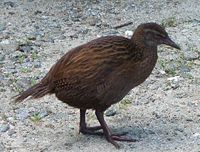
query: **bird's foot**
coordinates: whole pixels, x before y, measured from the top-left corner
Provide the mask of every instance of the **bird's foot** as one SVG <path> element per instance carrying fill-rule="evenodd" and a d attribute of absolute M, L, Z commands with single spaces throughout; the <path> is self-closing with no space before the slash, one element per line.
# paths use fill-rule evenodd
<path fill-rule="evenodd" d="M 125 136 L 117 135 L 111 135 L 111 137 L 113 140 L 120 141 L 132 142 L 136 142 L 139 140 L 131 138 Z"/>
<path fill-rule="evenodd" d="M 107 141 L 114 145 L 115 147 L 119 149 L 120 147 L 118 143 L 114 141 L 119 141 L 132 142 L 136 142 L 139 140 L 135 139 L 129 138 L 122 135 L 118 135 L 114 134 L 110 136 L 108 136 L 110 137 L 106 136 Z"/>
<path fill-rule="evenodd" d="M 81 127 L 79 131 L 80 133 L 84 134 L 97 135 L 103 135 L 103 133 L 101 132 L 95 132 L 97 131 L 103 128 L 100 126 L 96 126 L 94 127 Z"/>
<path fill-rule="evenodd" d="M 124 136 L 128 134 L 128 132 L 127 131 L 123 131 L 125 132 L 115 133 L 113 135 L 113 132 L 111 136 L 113 140 L 120 141 L 134 142 L 139 141 L 137 139 L 133 139 L 129 137 Z"/>

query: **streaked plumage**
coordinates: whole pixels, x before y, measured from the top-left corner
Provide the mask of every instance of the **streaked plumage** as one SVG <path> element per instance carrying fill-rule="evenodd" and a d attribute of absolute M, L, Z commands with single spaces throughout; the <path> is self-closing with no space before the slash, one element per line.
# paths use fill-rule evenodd
<path fill-rule="evenodd" d="M 161 44 L 166 44 L 179 49 L 179 47 L 172 41 L 170 39 L 164 28 L 155 23 L 149 23 L 145 24 L 141 24 L 136 30 L 131 39 L 126 38 L 119 36 L 108 36 L 99 38 L 77 47 L 71 50 L 67 53 L 54 65 L 43 79 L 37 84 L 21 94 L 16 99 L 16 101 L 21 101 L 30 96 L 33 98 L 38 98 L 48 94 L 55 94 L 58 99 L 74 107 L 81 109 L 81 114 L 80 131 L 83 133 L 95 133 L 86 127 L 85 118 L 85 111 L 88 109 L 94 109 L 101 126 L 99 129 L 103 129 L 106 139 L 117 147 L 118 147 L 117 143 L 112 140 L 125 140 L 119 137 L 115 137 L 111 135 L 109 130 L 106 126 L 103 116 L 104 111 L 113 104 L 119 102 L 131 89 L 140 84 L 150 75 L 157 61 L 157 46 Z"/>

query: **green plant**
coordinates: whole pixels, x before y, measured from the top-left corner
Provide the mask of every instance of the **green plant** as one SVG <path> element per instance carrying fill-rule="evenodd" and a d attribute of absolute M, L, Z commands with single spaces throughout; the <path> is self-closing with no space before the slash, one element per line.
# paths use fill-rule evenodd
<path fill-rule="evenodd" d="M 27 55 L 26 54 L 22 54 L 18 56 L 18 61 L 21 65 L 24 61 L 26 57 L 27 59 Z"/>
<path fill-rule="evenodd" d="M 1 118 L 2 116 L 2 120 L 7 121 L 7 117 L 8 118 L 5 114 L 2 114 Z"/>
<path fill-rule="evenodd" d="M 31 57 L 33 60 L 38 59 L 39 56 L 37 52 L 35 51 L 36 52 L 32 52 Z"/>
<path fill-rule="evenodd" d="M 11 83 L 11 87 L 13 91 L 18 93 L 22 92 L 22 88 L 20 87 L 18 87 L 17 83 L 16 85 L 17 80 L 15 79 L 10 79 Z"/>
<path fill-rule="evenodd" d="M 36 77 L 30 77 L 29 81 L 30 81 L 31 86 L 35 85 L 37 82 L 35 78 Z"/>
<path fill-rule="evenodd" d="M 35 123 L 39 123 L 41 120 L 41 118 L 39 112 L 37 112 L 33 114 L 30 118 L 31 121 Z"/>
<path fill-rule="evenodd" d="M 26 67 L 21 67 L 20 72 L 24 73 L 28 73 L 31 72 L 31 69 Z"/>
<path fill-rule="evenodd" d="M 163 70 L 166 66 L 166 62 L 163 60 L 158 60 L 158 62 L 162 69 L 163 67 Z"/>
<path fill-rule="evenodd" d="M 132 100 L 128 98 L 124 98 L 119 104 L 119 108 L 122 109 L 126 109 L 132 102 L 130 101 Z"/>
<path fill-rule="evenodd" d="M 164 19 L 161 21 L 161 25 L 164 27 L 176 27 L 177 26 L 177 22 L 175 17 L 170 17 L 166 19 Z"/>
<path fill-rule="evenodd" d="M 174 68 L 167 68 L 169 69 L 165 69 L 165 72 L 170 75 L 174 76 L 178 73 L 176 73 L 176 69 Z"/>

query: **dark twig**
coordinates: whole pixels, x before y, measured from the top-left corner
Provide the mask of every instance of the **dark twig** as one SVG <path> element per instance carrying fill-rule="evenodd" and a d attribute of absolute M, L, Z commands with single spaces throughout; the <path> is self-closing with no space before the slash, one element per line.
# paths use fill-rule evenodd
<path fill-rule="evenodd" d="M 133 24 L 133 22 L 128 22 L 114 27 L 116 29 L 120 28 Z"/>

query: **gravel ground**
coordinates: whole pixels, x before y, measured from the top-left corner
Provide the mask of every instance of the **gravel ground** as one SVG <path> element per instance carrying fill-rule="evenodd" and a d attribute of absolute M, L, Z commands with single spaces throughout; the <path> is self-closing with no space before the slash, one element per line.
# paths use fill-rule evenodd
<path fill-rule="evenodd" d="M 12 103 L 12 97 L 25 89 L 38 82 L 55 62 L 66 52 L 71 48 L 103 35 L 121 35 L 129 37 L 131 32 L 141 23 L 148 22 L 156 22 L 165 26 L 171 37 L 181 46 L 182 50 L 180 51 L 164 46 L 159 46 L 159 60 L 152 74 L 143 84 L 138 87 L 133 89 L 123 100 L 106 111 L 106 120 L 108 124 L 114 132 L 127 132 L 127 136 L 140 140 L 134 143 L 121 142 L 119 151 L 134 152 L 132 151 L 153 152 L 200 152 L 200 49 L 200 0 L 154 0 L 148 1 L 142 0 L 138 1 L 130 0 L 125 1 L 119 0 L 111 0 L 107 1 L 91 0 L 86 1 L 82 0 L 71 1 L 59 0 L 0 0 L 0 99 L 1 103 L 0 110 L 0 151 L 22 152 L 32 151 L 36 152 L 75 151 L 107 151 L 116 151 L 115 147 L 108 143 L 103 137 L 89 136 L 78 134 L 79 110 L 68 106 L 58 100 L 53 96 L 46 96 L 38 100 L 31 100 L 16 105 Z M 89 111 L 87 115 L 87 120 L 90 125 L 98 124 L 93 112 Z M 114 27 L 128 22 L 133 22 L 133 24 L 128 26 L 116 29 Z"/>

